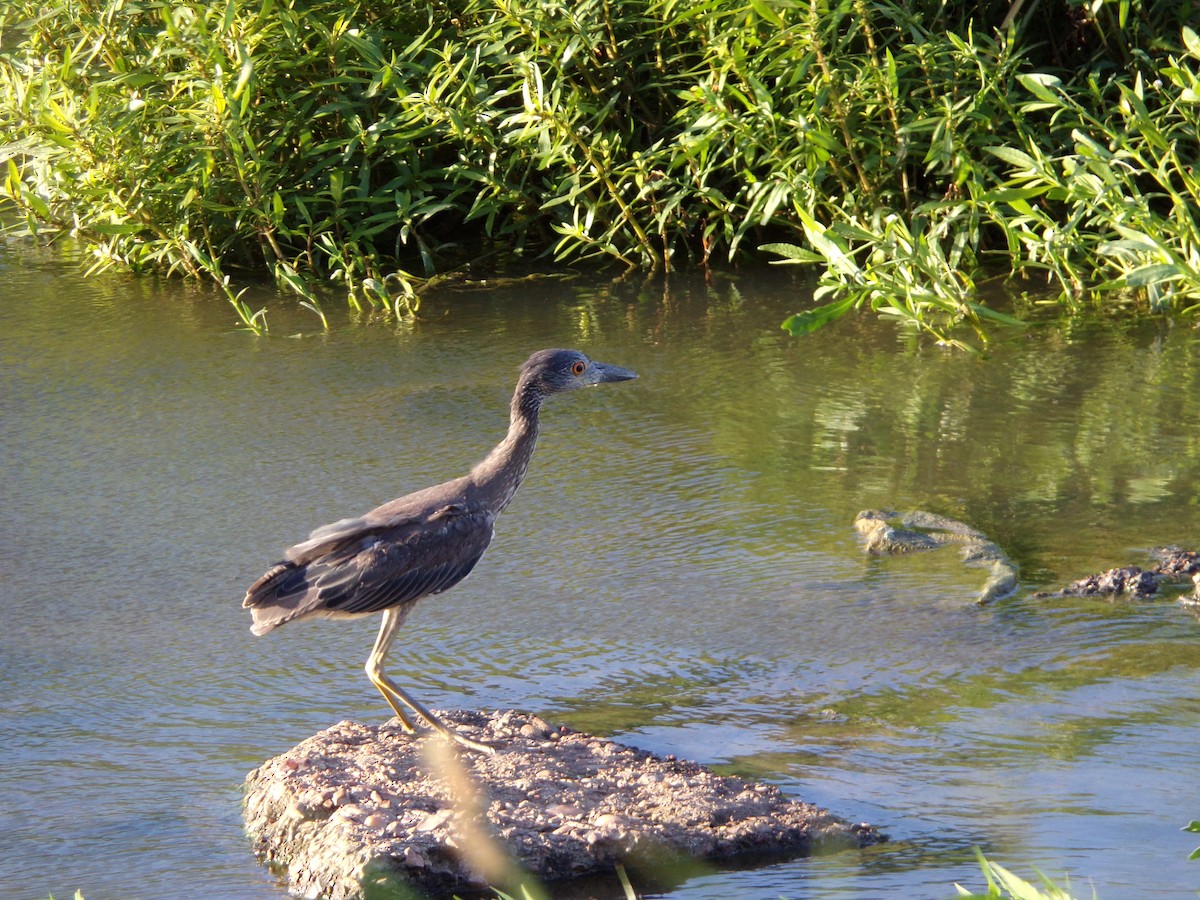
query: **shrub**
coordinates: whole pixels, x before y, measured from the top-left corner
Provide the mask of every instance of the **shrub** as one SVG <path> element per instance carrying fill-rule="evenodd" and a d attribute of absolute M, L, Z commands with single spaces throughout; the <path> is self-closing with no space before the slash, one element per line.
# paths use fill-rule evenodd
<path fill-rule="evenodd" d="M 953 326 L 999 317 L 976 300 L 975 283 L 984 264 L 1011 274 L 1046 274 L 1070 303 L 1094 290 L 1132 292 L 1165 309 L 1197 298 L 1195 150 L 1198 49 L 1180 4 L 1140 4 L 1127 0 L 981 4 L 852 0 L 573 0 L 454 0 L 416 4 L 288 0 L 210 5 L 199 0 L 70 0 L 50 9 L 32 0 L 11 0 L 0 15 L 0 125 L 11 138 L 0 149 L 8 169 L 2 190 L 34 230 L 77 233 L 92 245 L 96 264 L 178 272 L 217 279 L 249 325 L 262 326 L 229 288 L 230 272 L 265 268 L 319 313 L 313 286 L 331 278 L 356 300 L 411 310 L 423 280 L 485 258 L 493 268 L 523 254 L 651 267 L 741 263 L 769 246 L 789 260 L 824 266 L 823 286 L 837 299 L 789 326 L 800 332 L 866 302 L 953 341 Z"/>

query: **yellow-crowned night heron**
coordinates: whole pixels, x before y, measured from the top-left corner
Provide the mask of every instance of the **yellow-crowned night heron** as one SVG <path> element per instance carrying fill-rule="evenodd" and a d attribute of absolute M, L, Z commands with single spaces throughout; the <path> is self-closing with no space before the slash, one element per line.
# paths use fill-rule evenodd
<path fill-rule="evenodd" d="M 547 396 L 588 386 L 637 378 L 635 372 L 597 362 L 574 350 L 550 349 L 534 353 L 522 366 L 511 404 L 510 424 L 506 437 L 465 476 L 390 501 L 360 517 L 344 519 L 314 530 L 306 540 L 286 550 L 282 559 L 249 587 L 243 605 L 253 611 L 252 632 L 259 636 L 295 619 L 319 617 L 355 617 L 383 611 L 382 626 L 366 664 L 366 672 L 409 732 L 413 725 L 402 704 L 442 733 L 475 750 L 494 752 L 491 748 L 452 732 L 420 703 L 392 682 L 382 665 L 403 621 L 420 598 L 447 590 L 468 576 L 492 540 L 495 519 L 509 504 L 525 476 L 538 435 L 540 409 Z"/>

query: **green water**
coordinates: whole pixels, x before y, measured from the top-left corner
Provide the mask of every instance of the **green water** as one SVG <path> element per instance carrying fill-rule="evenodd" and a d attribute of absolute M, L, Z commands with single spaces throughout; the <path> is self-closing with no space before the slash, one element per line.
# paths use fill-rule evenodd
<path fill-rule="evenodd" d="M 1200 545 L 1200 333 L 1177 325 L 1050 324 L 1000 338 L 988 361 L 943 351 L 865 317 L 803 340 L 786 337 L 777 323 L 805 303 L 805 285 L 780 272 L 728 280 L 577 280 L 457 294 L 427 302 L 422 323 L 377 322 L 332 303 L 328 334 L 301 308 L 273 311 L 269 339 L 239 331 L 221 298 L 195 286 L 111 276 L 83 280 L 61 257 L 0 244 L 0 505 L 7 521 L 0 542 L 0 896 L 118 898 L 283 896 L 283 888 L 253 859 L 241 832 L 239 783 L 249 768 L 342 718 L 381 722 L 389 711 L 361 673 L 375 621 L 301 623 L 256 640 L 239 602 L 247 584 L 309 529 L 466 470 L 502 435 L 516 366 L 540 346 L 571 346 L 641 373 L 639 381 L 553 400 L 526 486 L 500 522 L 493 546 L 467 583 L 418 607 L 392 654 L 395 677 L 433 707 L 514 707 L 761 779 L 890 833 L 892 843 L 866 851 L 750 869 L 697 872 L 667 890 L 670 897 L 954 897 L 953 882 L 982 888 L 971 847 L 1029 876 L 1031 865 L 1101 898 L 1190 896 L 1200 884 L 1200 864 L 1185 861 L 1196 840 L 1179 829 L 1200 812 L 1194 777 L 1200 708 L 1200 621 L 1170 597 L 1143 603 L 1034 599 L 1030 593 L 1113 565 L 1140 562 L 1155 544 Z M 866 559 L 851 526 L 859 509 L 878 506 L 939 511 L 983 529 L 1021 567 L 1022 591 L 984 610 L 970 605 L 985 576 L 948 552 L 894 559 Z"/>

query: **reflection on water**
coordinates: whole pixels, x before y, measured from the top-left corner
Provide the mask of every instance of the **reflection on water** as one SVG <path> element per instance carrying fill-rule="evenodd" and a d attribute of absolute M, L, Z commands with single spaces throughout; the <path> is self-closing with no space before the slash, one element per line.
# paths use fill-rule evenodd
<path fill-rule="evenodd" d="M 872 850 L 754 868 L 705 870 L 662 889 L 676 897 L 953 896 L 953 881 L 981 887 L 971 847 L 1024 871 L 1030 864 L 1111 897 L 1177 896 L 1195 888 L 1184 824 L 1200 812 L 1181 780 L 1194 767 L 1200 673 L 1196 617 L 1168 599 L 1139 603 L 1033 599 L 1029 593 L 1117 563 L 1139 562 L 1154 544 L 1196 545 L 1200 527 L 1200 398 L 1195 331 L 1169 326 L 1046 325 L 1002 338 L 987 361 L 942 351 L 863 318 L 805 340 L 788 339 L 777 322 L 804 303 L 804 285 L 777 273 L 709 283 L 575 280 L 430 299 L 421 324 L 370 323 L 331 304 L 332 331 L 318 334 L 310 313 L 275 311 L 269 340 L 239 332 L 221 299 L 199 287 L 117 277 L 82 280 L 60 258 L 0 246 L 0 445 L 4 449 L 0 717 L 0 892 L 5 896 L 170 897 L 268 898 L 282 892 L 250 855 L 241 833 L 238 784 L 248 768 L 343 717 L 382 721 L 387 711 L 361 672 L 376 623 L 303 623 L 254 640 L 239 602 L 247 582 L 308 529 L 465 470 L 501 436 L 516 366 L 536 347 L 573 345 L 642 374 L 633 386 L 552 401 L 528 483 L 500 524 L 491 552 L 466 584 L 418 608 L 393 655 L 396 675 L 433 706 L 521 707 L 633 743 L 778 783 L 789 792 L 883 827 L 894 841 Z M 969 605 L 985 576 L 949 551 L 896 559 L 865 559 L 850 524 L 860 508 L 933 509 L 981 528 L 1020 565 L 1025 591 L 986 610 Z"/>

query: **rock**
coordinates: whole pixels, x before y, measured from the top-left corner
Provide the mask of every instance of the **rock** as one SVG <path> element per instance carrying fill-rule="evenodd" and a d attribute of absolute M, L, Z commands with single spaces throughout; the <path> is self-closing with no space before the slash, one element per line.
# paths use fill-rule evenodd
<path fill-rule="evenodd" d="M 1144 570 L 1136 566 L 1114 568 L 1073 582 L 1062 590 L 1062 594 L 1068 596 L 1086 596 L 1124 594 L 1136 599 L 1144 598 L 1157 593 L 1159 580 L 1156 574 Z"/>
<path fill-rule="evenodd" d="M 438 713 L 451 727 L 498 748 L 495 756 L 461 752 L 436 734 L 409 735 L 395 722 L 375 728 L 344 720 L 264 764 L 246 777 L 244 815 L 255 852 L 285 877 L 293 895 L 356 899 L 387 885 L 434 895 L 480 891 L 491 885 L 512 890 L 526 878 L 548 883 L 611 870 L 616 863 L 663 857 L 726 858 L 749 855 L 788 856 L 871 844 L 887 839 L 870 825 L 851 825 L 814 806 L 786 798 L 777 788 L 716 774 L 694 762 L 667 758 L 547 723 L 516 711 Z"/>
<path fill-rule="evenodd" d="M 1154 555 L 1159 561 L 1152 569 L 1157 573 L 1174 580 L 1181 580 L 1184 576 L 1193 575 L 1200 573 L 1200 555 L 1195 551 L 1190 551 L 1175 547 L 1161 547 L 1155 549 Z"/>
<path fill-rule="evenodd" d="M 1065 596 L 1084 596 L 1127 597 L 1138 600 L 1154 596 L 1165 586 L 1173 586 L 1200 573 L 1200 553 L 1173 547 L 1155 548 L 1153 555 L 1159 561 L 1147 571 L 1135 565 L 1114 568 L 1079 579 L 1056 592 L 1037 592 L 1032 595 L 1038 599 Z"/>

